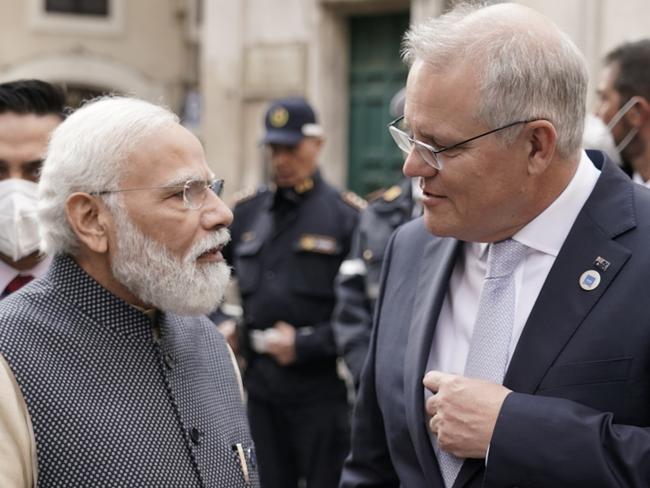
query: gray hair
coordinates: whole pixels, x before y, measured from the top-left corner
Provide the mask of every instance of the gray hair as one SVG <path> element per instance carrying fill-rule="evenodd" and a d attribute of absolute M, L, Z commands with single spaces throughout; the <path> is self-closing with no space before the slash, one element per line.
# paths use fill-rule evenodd
<path fill-rule="evenodd" d="M 585 59 L 570 38 L 549 21 L 545 22 L 544 29 L 534 28 L 519 19 L 515 21 L 497 15 L 494 19 L 487 17 L 480 6 L 461 4 L 448 13 L 413 27 L 405 34 L 403 56 L 410 66 L 418 59 L 443 72 L 446 67 L 463 62 L 476 67 L 479 86 L 480 105 L 477 109 L 477 119 L 492 129 L 520 120 L 546 119 L 554 125 L 558 135 L 556 150 L 561 157 L 570 157 L 580 150 L 585 117 L 588 73 Z M 508 144 L 513 142 L 522 127 L 515 127 L 497 134 Z"/>
<path fill-rule="evenodd" d="M 49 254 L 66 253 L 75 254 L 78 249 L 78 241 L 66 218 L 65 206 L 68 196 L 76 192 L 90 193 L 118 189 L 121 180 L 128 170 L 127 165 L 129 158 L 140 142 L 155 131 L 178 122 L 178 117 L 168 109 L 137 99 L 123 97 L 109 96 L 99 98 L 88 102 L 65 120 L 52 134 L 39 183 L 39 222 L 42 250 Z"/>

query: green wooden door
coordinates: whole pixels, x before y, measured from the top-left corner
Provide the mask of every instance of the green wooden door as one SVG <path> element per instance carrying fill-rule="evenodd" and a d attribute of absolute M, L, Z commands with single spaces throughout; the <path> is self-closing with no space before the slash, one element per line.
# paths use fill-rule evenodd
<path fill-rule="evenodd" d="M 354 191 L 362 195 L 393 184 L 401 177 L 402 155 L 391 139 L 386 126 L 392 119 L 389 109 L 389 104 L 394 94 L 406 83 L 407 69 L 400 59 L 400 50 L 402 37 L 409 24 L 408 12 L 388 15 L 355 17 L 350 17 L 350 101 L 348 169 L 348 186 Z"/>

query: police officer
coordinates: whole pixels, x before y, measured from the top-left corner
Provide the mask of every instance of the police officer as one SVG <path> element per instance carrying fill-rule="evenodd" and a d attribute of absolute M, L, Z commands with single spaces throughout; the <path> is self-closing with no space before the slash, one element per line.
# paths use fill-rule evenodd
<path fill-rule="evenodd" d="M 264 143 L 268 149 L 274 185 L 241 195 L 235 207 L 231 242 L 225 253 L 237 276 L 243 311 L 245 337 L 248 341 L 246 370 L 244 376 L 252 435 L 256 445 L 262 487 L 297 487 L 300 478 L 305 478 L 308 488 L 337 486 L 342 466 L 349 444 L 348 409 L 345 386 L 337 373 L 336 363 L 337 355 L 330 319 L 335 301 L 333 287 L 338 268 L 350 249 L 352 234 L 358 220 L 358 210 L 365 202 L 354 194 L 340 192 L 325 182 L 318 169 L 317 160 L 323 142 L 322 131 L 309 104 L 302 97 L 274 101 L 266 114 Z"/>
<path fill-rule="evenodd" d="M 336 281 L 335 289 L 337 301 L 332 320 L 335 337 L 339 351 L 352 375 L 355 387 L 358 387 L 362 367 L 366 357 L 372 324 L 372 316 L 379 287 L 379 281 L 384 249 L 392 233 L 397 227 L 422 213 L 422 207 L 419 202 L 421 195 L 418 180 L 403 178 L 398 184 L 387 189 L 378 198 L 373 199 L 361 215 L 359 224 L 354 234 L 351 252 L 341 265 Z M 395 118 L 403 115 L 405 92 L 403 88 L 391 99 L 390 112 Z"/>

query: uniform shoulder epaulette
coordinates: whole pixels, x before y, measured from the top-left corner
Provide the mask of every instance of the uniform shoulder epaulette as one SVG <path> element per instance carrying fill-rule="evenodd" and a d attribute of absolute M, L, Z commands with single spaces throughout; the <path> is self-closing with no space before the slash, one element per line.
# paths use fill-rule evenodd
<path fill-rule="evenodd" d="M 387 202 L 391 202 L 398 198 L 402 193 L 402 189 L 399 185 L 394 185 L 384 192 L 382 196 L 383 200 Z"/>
<path fill-rule="evenodd" d="M 269 189 L 265 186 L 260 186 L 256 187 L 251 187 L 240 190 L 234 193 L 232 197 L 232 207 L 236 206 L 253 199 L 260 194 L 265 192 Z"/>
<path fill-rule="evenodd" d="M 386 190 L 385 188 L 380 188 L 376 190 L 371 192 L 366 195 L 365 194 L 365 199 L 368 203 L 372 203 L 373 202 L 382 196 Z"/>
<path fill-rule="evenodd" d="M 340 193 L 344 202 L 358 210 L 363 210 L 368 206 L 367 201 L 355 193 L 350 191 L 344 191 Z"/>

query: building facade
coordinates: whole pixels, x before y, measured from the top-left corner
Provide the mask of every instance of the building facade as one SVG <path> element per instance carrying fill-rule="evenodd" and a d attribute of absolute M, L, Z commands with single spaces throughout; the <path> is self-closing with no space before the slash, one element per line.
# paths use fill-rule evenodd
<path fill-rule="evenodd" d="M 264 108 L 271 99 L 281 96 L 304 95 L 316 106 L 327 136 L 322 161 L 324 174 L 337 185 L 350 187 L 362 195 L 399 177 L 401 157 L 393 147 L 385 127 L 390 120 L 388 102 L 398 86 L 405 81 L 406 69 L 400 66 L 399 53 L 401 35 L 409 23 L 439 14 L 450 6 L 451 0 L 238 0 L 205 0 L 201 60 L 201 84 L 204 101 L 202 131 L 211 160 L 219 163 L 231 190 L 258 184 L 266 179 L 266 164 L 259 144 Z M 520 0 L 518 1 L 547 15 L 572 37 L 587 59 L 592 80 L 590 94 L 592 98 L 603 55 L 620 42 L 650 36 L 650 27 L 645 20 L 650 14 L 650 3 L 643 0 Z"/>
<path fill-rule="evenodd" d="M 300 95 L 309 99 L 317 110 L 326 135 L 322 161 L 323 172 L 331 182 L 364 194 L 399 178 L 402 157 L 389 139 L 385 126 L 392 119 L 388 108 L 391 97 L 405 81 L 407 71 L 399 56 L 401 38 L 409 23 L 442 13 L 454 0 L 0 0 L 0 80 L 34 77 L 67 85 L 73 106 L 85 98 L 104 93 L 125 93 L 168 105 L 182 116 L 185 124 L 201 137 L 214 171 L 227 180 L 226 194 L 265 182 L 268 172 L 260 142 L 264 109 L 273 98 Z M 550 17 L 568 33 L 586 56 L 592 78 L 592 94 L 603 55 L 618 43 L 650 36 L 650 2 L 640 0 L 518 0 Z"/>
<path fill-rule="evenodd" d="M 104 93 L 118 93 L 134 95 L 145 99 L 165 103 L 178 112 L 184 109 L 186 97 L 198 83 L 198 31 L 194 28 L 192 15 L 198 2 L 187 0 L 0 0 L 0 81 L 33 77 L 66 85 L 70 95 L 70 102 L 75 105 L 85 98 Z"/>

